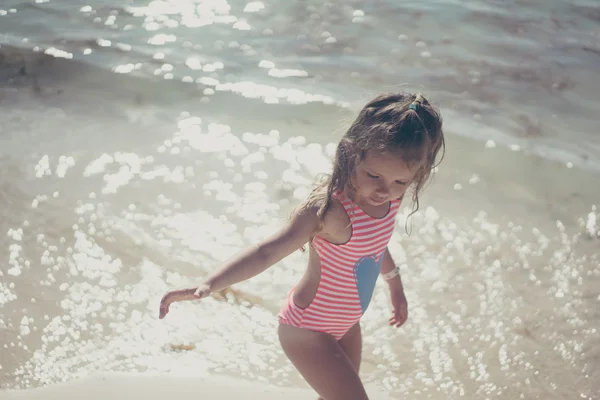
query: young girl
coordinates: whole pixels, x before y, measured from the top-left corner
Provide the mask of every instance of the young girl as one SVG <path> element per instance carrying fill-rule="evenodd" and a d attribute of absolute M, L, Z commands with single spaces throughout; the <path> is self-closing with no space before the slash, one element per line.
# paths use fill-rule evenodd
<path fill-rule="evenodd" d="M 290 292 L 278 316 L 279 322 L 278 334 L 284 352 L 312 388 L 325 400 L 363 400 L 368 398 L 359 376 L 362 341 L 359 321 L 369 304 L 379 273 L 388 283 L 393 310 L 389 324 L 399 328 L 407 319 L 407 303 L 398 269 L 386 248 L 394 228 L 396 214 L 407 188 L 412 187 L 412 199 L 418 210 L 418 196 L 435 165 L 438 152 L 444 145 L 441 116 L 422 95 L 387 94 L 378 96 L 364 107 L 338 145 L 332 174 L 315 188 L 307 199 L 295 212 L 282 230 L 227 262 L 197 287 L 167 292 L 161 300 L 159 318 L 164 318 L 173 302 L 202 299 L 233 284 L 252 278 L 309 243 L 308 267 L 299 282 Z"/>

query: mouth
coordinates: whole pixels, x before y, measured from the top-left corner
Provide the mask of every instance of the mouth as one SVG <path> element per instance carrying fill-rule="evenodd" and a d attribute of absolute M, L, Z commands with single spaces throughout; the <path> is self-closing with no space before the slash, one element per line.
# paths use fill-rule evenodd
<path fill-rule="evenodd" d="M 379 205 L 385 203 L 387 200 L 387 198 L 384 198 L 372 197 L 370 198 L 372 202 Z"/>

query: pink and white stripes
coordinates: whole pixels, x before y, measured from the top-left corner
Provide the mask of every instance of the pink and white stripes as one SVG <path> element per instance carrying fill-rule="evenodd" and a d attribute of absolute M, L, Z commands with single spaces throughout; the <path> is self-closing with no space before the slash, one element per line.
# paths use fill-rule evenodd
<path fill-rule="evenodd" d="M 289 292 L 287 301 L 279 313 L 279 322 L 306 329 L 329 333 L 339 340 L 362 316 L 370 300 L 380 268 L 383 255 L 393 232 L 397 212 L 400 204 L 399 200 L 391 201 L 388 213 L 382 218 L 374 218 L 368 215 L 352 201 L 341 193 L 336 193 L 336 197 L 342 204 L 351 221 L 352 233 L 350 240 L 342 245 L 333 244 L 318 236 L 313 239 L 312 246 L 320 257 L 321 269 L 321 279 L 315 296 L 311 304 L 305 309 L 298 307 L 293 300 L 293 289 Z"/>

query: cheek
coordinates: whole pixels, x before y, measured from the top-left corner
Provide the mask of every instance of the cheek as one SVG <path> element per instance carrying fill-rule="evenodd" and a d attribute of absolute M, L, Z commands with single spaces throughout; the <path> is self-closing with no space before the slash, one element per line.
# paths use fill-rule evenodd
<path fill-rule="evenodd" d="M 397 198 L 401 197 L 408 189 L 410 187 L 407 185 L 399 185 L 393 190 L 392 195 L 393 198 Z"/>
<path fill-rule="evenodd" d="M 355 181 L 357 190 L 361 193 L 366 194 L 371 194 L 376 188 L 376 186 L 373 180 L 368 178 L 369 177 L 357 177 Z"/>

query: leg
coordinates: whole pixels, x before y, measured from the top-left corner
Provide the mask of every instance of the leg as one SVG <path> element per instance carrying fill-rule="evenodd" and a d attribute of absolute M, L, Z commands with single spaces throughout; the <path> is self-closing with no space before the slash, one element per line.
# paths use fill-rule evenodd
<path fill-rule="evenodd" d="M 359 372 L 361 359 L 362 343 L 362 339 L 360 323 L 358 322 L 348 330 L 344 336 L 338 341 L 338 343 L 346 355 L 350 360 L 353 366 L 357 373 Z M 321 396 L 316 400 L 324 400 Z"/>
<path fill-rule="evenodd" d="M 357 373 L 359 372 L 361 360 L 362 342 L 362 336 L 361 331 L 360 322 L 358 322 L 353 326 L 348 331 L 338 342 L 348 357 L 351 361 Z"/>
<path fill-rule="evenodd" d="M 368 400 L 365 390 L 354 365 L 341 346 L 333 337 L 328 334 L 303 329 L 284 324 L 279 324 L 279 338 L 284 352 L 310 386 L 323 398 L 330 400 Z"/>

